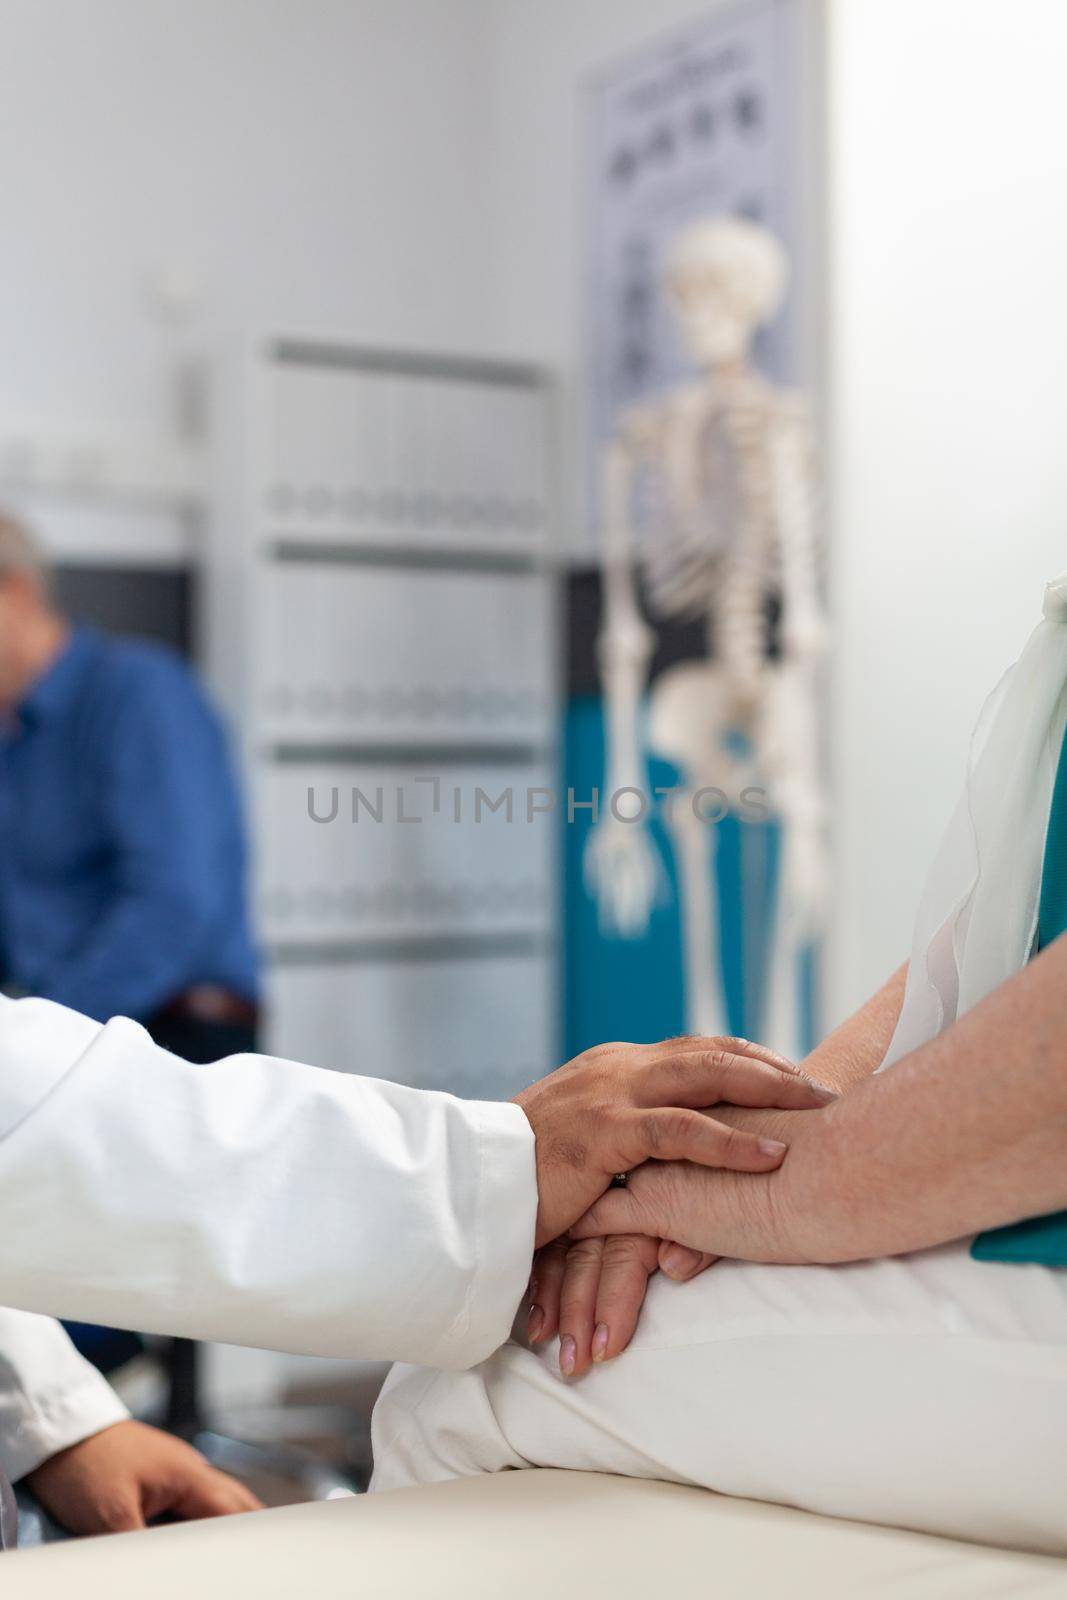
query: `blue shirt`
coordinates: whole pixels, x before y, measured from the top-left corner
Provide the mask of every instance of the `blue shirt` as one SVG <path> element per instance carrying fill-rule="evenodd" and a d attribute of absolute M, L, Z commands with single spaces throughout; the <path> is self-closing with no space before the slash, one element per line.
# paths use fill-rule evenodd
<path fill-rule="evenodd" d="M 76 629 L 63 653 L 33 687 L 8 725 L 0 724 L 0 981 L 103 1020 L 119 1014 L 145 1020 L 192 984 L 214 984 L 254 1000 L 259 983 L 246 905 L 246 850 L 239 798 L 220 722 L 181 660 L 162 648 Z"/>

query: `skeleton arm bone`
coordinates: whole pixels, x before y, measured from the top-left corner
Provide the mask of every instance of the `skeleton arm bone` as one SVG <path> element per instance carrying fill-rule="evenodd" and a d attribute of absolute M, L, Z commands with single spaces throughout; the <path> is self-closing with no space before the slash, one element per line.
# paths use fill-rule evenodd
<path fill-rule="evenodd" d="M 607 704 L 604 803 L 610 808 L 612 798 L 625 788 L 645 794 L 646 766 L 639 733 L 639 714 L 654 638 L 640 613 L 635 587 L 630 508 L 636 462 L 622 437 L 608 445 L 602 466 L 604 619 L 598 642 L 600 672 Z M 610 810 L 599 820 L 588 841 L 585 862 L 586 884 L 597 902 L 604 930 L 630 937 L 642 933 L 662 882 L 662 866 L 642 824 Z"/>
<path fill-rule="evenodd" d="M 785 396 L 772 436 L 771 449 L 774 500 L 780 543 L 782 570 L 782 630 L 785 657 L 812 665 L 822 655 L 826 641 L 819 596 L 814 448 L 806 408 L 799 396 Z"/>
<path fill-rule="evenodd" d="M 793 937 L 802 942 L 812 936 L 821 922 L 826 890 L 826 868 L 823 836 L 824 814 L 819 767 L 818 669 L 826 638 L 818 591 L 818 542 L 816 529 L 814 455 L 805 408 L 799 399 L 787 398 L 772 435 L 772 472 L 782 571 L 782 658 L 778 731 L 779 769 L 775 801 L 787 827 L 784 861 L 787 914 L 793 921 Z"/>
<path fill-rule="evenodd" d="M 604 619 L 598 642 L 598 657 L 608 708 L 606 769 L 609 792 L 624 787 L 641 787 L 644 779 L 644 762 L 638 734 L 638 714 L 653 645 L 653 634 L 641 616 L 636 593 L 630 511 L 635 464 L 625 444 L 617 438 L 606 449 L 603 465 L 603 535 Z"/>

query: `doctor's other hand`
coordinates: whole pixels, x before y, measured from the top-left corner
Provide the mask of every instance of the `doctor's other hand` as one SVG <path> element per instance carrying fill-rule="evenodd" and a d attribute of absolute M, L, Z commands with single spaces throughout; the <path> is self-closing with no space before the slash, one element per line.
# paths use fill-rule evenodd
<path fill-rule="evenodd" d="M 559 1367 L 564 1377 L 582 1377 L 594 1363 L 613 1359 L 625 1349 L 633 1336 L 650 1279 L 659 1266 L 676 1282 L 686 1282 L 717 1260 L 716 1256 L 639 1234 L 616 1234 L 609 1237 L 556 1240 L 536 1252 L 530 1286 L 527 1335 L 530 1345 L 540 1344 L 560 1334 Z"/>
<path fill-rule="evenodd" d="M 563 1234 L 601 1195 L 615 1174 L 627 1172 L 652 1158 L 755 1173 L 771 1172 L 781 1164 L 787 1149 L 783 1141 L 731 1127 L 701 1112 L 719 1103 L 788 1110 L 817 1109 L 835 1096 L 782 1057 L 749 1041 L 726 1037 L 682 1037 L 651 1045 L 612 1043 L 594 1047 L 514 1097 L 535 1132 L 538 1203 L 535 1243 L 537 1247 Z"/>
<path fill-rule="evenodd" d="M 242 1483 L 212 1467 L 190 1444 L 157 1429 L 130 1419 L 112 1425 L 54 1455 L 26 1476 L 25 1482 L 47 1512 L 69 1532 L 80 1535 L 111 1533 L 139 1529 L 163 1515 L 184 1521 L 262 1509 L 262 1504 Z"/>

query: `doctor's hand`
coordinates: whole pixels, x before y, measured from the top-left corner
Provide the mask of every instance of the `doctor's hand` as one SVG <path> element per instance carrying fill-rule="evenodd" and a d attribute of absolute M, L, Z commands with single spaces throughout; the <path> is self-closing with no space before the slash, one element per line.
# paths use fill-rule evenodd
<path fill-rule="evenodd" d="M 786 1152 L 786 1142 L 728 1126 L 700 1110 L 724 1102 L 737 1106 L 817 1109 L 835 1097 L 777 1054 L 748 1041 L 731 1038 L 682 1037 L 651 1045 L 612 1043 L 593 1048 L 514 1097 L 534 1129 L 539 1199 L 535 1242 L 537 1247 L 563 1234 L 602 1194 L 615 1174 L 629 1171 L 647 1160 L 684 1161 L 741 1172 L 766 1173 L 780 1166 Z"/>
<path fill-rule="evenodd" d="M 190 1444 L 145 1424 L 129 1420 L 114 1424 L 51 1457 L 27 1476 L 25 1481 L 47 1512 L 68 1531 L 77 1534 L 103 1534 L 144 1528 L 148 1522 L 166 1516 L 183 1521 L 261 1509 L 261 1503 L 242 1483 L 212 1467 Z"/>

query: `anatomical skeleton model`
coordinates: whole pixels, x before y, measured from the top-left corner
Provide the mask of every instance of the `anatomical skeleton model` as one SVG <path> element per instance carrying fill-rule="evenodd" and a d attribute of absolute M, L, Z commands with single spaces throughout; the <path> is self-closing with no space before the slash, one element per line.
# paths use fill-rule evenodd
<path fill-rule="evenodd" d="M 703 371 L 700 378 L 624 415 L 603 459 L 602 556 L 605 610 L 598 655 L 607 704 L 606 795 L 619 797 L 602 814 L 588 842 L 584 871 L 605 931 L 632 938 L 642 934 L 664 882 L 663 867 L 645 826 L 646 806 L 619 791 L 647 792 L 640 720 L 653 636 L 639 609 L 635 576 L 639 566 L 650 611 L 658 619 L 706 618 L 709 657 L 666 669 L 651 688 L 647 723 L 649 749 L 679 766 L 685 788 L 663 807 L 677 866 L 689 1031 L 706 1034 L 728 1033 L 714 873 L 718 811 L 699 802 L 700 791 L 716 791 L 744 816 L 743 792 L 756 790 L 780 828 L 778 891 L 761 1035 L 790 1055 L 799 1051 L 798 958 L 822 924 L 826 873 L 819 751 L 818 666 L 824 634 L 818 587 L 814 461 L 803 399 L 770 383 L 750 363 L 754 335 L 782 303 L 787 263 L 775 236 L 747 220 L 720 218 L 692 225 L 679 236 L 669 258 L 665 287 L 685 340 Z M 766 607 L 772 592 L 780 598 L 779 651 L 772 660 Z M 634 518 L 640 490 L 646 515 Z"/>

